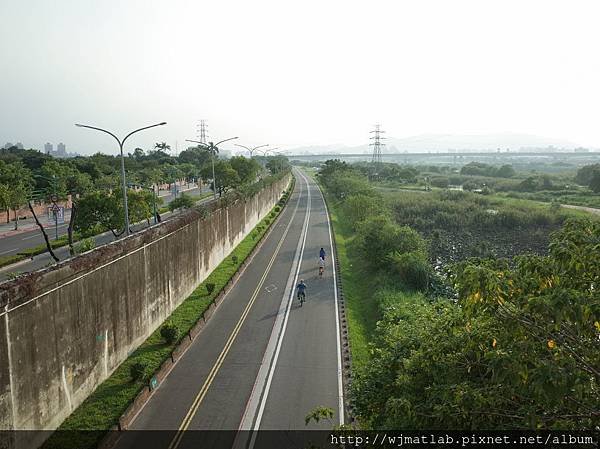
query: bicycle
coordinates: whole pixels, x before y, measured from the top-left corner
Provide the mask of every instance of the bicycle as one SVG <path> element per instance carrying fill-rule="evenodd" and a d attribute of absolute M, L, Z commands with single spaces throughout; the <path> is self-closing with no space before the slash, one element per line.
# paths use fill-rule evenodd
<path fill-rule="evenodd" d="M 301 291 L 302 292 L 298 292 L 298 299 L 300 302 L 300 307 L 302 307 L 303 303 L 306 299 L 306 295 L 305 292 Z"/>

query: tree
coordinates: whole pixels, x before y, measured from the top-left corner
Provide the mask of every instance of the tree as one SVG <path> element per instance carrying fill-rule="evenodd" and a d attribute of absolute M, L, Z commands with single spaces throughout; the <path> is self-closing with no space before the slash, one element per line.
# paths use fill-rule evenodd
<path fill-rule="evenodd" d="M 183 151 L 179 154 L 178 158 L 181 163 L 188 163 L 192 164 L 199 169 L 205 165 L 205 164 L 210 163 L 211 153 L 206 147 L 200 146 L 191 147 Z"/>
<path fill-rule="evenodd" d="M 352 387 L 359 418 L 366 427 L 379 429 L 400 428 L 423 429 L 433 428 L 458 429 L 594 429 L 599 423 L 600 392 L 597 387 L 600 377 L 600 298 L 597 287 L 600 280 L 600 223 L 596 221 L 569 221 L 552 239 L 548 256 L 521 255 L 512 264 L 505 260 L 467 260 L 456 267 L 451 278 L 458 295 L 458 304 L 450 300 L 427 301 L 419 297 L 403 297 L 394 302 L 378 325 L 372 359 L 367 369 L 357 373 Z"/>
<path fill-rule="evenodd" d="M 507 165 L 502 165 L 497 171 L 496 176 L 499 177 L 505 178 L 509 178 L 513 177 L 516 173 L 512 165 L 506 164 Z"/>
<path fill-rule="evenodd" d="M 92 236 L 101 231 L 111 231 L 116 238 L 119 234 L 117 230 L 121 229 L 123 233 L 123 222 L 124 224 L 122 201 L 119 201 L 120 196 L 114 192 L 111 194 L 99 191 L 95 191 L 89 193 L 80 199 L 78 206 L 78 212 L 73 228 L 84 236 Z"/>
<path fill-rule="evenodd" d="M 266 167 L 270 172 L 273 175 L 289 169 L 290 165 L 287 157 L 283 156 L 276 156 L 272 157 L 269 157 L 266 164 Z"/>
<path fill-rule="evenodd" d="M 419 252 L 424 254 L 426 247 L 425 242 L 419 234 L 411 228 L 407 226 L 400 226 L 396 224 L 388 217 L 383 215 L 369 217 L 358 225 L 358 235 L 356 241 L 356 245 L 363 255 L 365 261 L 375 267 L 380 267 L 389 266 L 391 256 L 412 252 Z"/>
<path fill-rule="evenodd" d="M 137 160 L 141 160 L 144 158 L 145 154 L 143 149 L 139 148 L 135 148 L 134 150 L 133 157 Z"/>
<path fill-rule="evenodd" d="M 198 176 L 199 172 L 199 168 L 194 165 L 195 164 L 189 163 L 182 163 L 177 166 L 181 174 L 185 179 L 187 183 L 193 182 Z"/>
<path fill-rule="evenodd" d="M 535 191 L 537 187 L 537 183 L 535 178 L 533 177 L 528 177 L 520 183 L 519 182 L 518 188 L 520 191 L 531 192 Z"/>
<path fill-rule="evenodd" d="M 359 194 L 357 195 L 352 195 L 346 198 L 342 206 L 345 217 L 349 218 L 350 223 L 353 227 L 356 230 L 363 221 L 376 216 L 387 215 L 387 209 L 383 204 L 382 198 L 378 195 L 369 195 Z"/>
<path fill-rule="evenodd" d="M 255 182 L 257 177 L 258 172 L 261 170 L 261 167 L 255 159 L 249 159 L 243 156 L 235 156 L 231 158 L 230 157 L 229 162 L 231 166 L 237 173 L 241 183 L 244 184 L 249 184 Z"/>
<path fill-rule="evenodd" d="M 177 209 L 181 208 L 186 209 L 192 208 L 195 203 L 193 199 L 187 195 L 183 194 L 177 198 L 170 202 L 168 206 L 170 211 L 173 212 Z"/>
<path fill-rule="evenodd" d="M 575 179 L 576 182 L 581 185 L 588 186 L 596 170 L 600 170 L 600 163 L 598 164 L 593 164 L 585 166 L 580 168 L 577 173 Z"/>
<path fill-rule="evenodd" d="M 158 152 L 162 152 L 165 153 L 169 152 L 171 148 L 170 145 L 169 145 L 164 142 L 160 143 L 155 143 L 154 148 L 157 149 Z"/>
<path fill-rule="evenodd" d="M 9 211 L 10 205 L 9 207 L 10 202 L 9 199 L 10 193 L 9 186 L 4 184 L 0 184 L 0 207 L 1 209 L 6 211 L 6 222 L 9 223 Z"/>
<path fill-rule="evenodd" d="M 600 169 L 596 169 L 593 173 L 589 183 L 589 188 L 595 193 L 600 193 Z"/>
<path fill-rule="evenodd" d="M 339 172 L 352 170 L 351 166 L 345 162 L 338 159 L 334 159 L 332 160 L 328 160 L 324 163 L 319 172 L 319 176 L 326 178 L 334 173 L 339 173 Z"/>
<path fill-rule="evenodd" d="M 13 210 L 15 219 L 15 230 L 18 230 L 18 210 L 25 205 L 32 192 L 33 180 L 30 170 L 25 167 L 19 160 L 8 164 L 4 163 L 0 165 L 0 184 L 4 185 L 8 192 L 3 201 L 7 208 Z"/>
<path fill-rule="evenodd" d="M 169 188 L 175 183 L 183 177 L 183 174 L 179 167 L 175 165 L 167 165 L 169 164 L 163 166 L 162 171 L 162 179 L 169 184 Z"/>
<path fill-rule="evenodd" d="M 229 162 L 222 160 L 217 160 L 214 164 L 214 168 L 216 180 L 216 187 L 213 182 L 211 188 L 215 191 L 221 196 L 228 191 L 240 185 L 240 181 L 238 173 L 230 166 Z M 202 178 L 212 178 L 212 169 L 211 165 L 206 165 L 201 172 Z"/>

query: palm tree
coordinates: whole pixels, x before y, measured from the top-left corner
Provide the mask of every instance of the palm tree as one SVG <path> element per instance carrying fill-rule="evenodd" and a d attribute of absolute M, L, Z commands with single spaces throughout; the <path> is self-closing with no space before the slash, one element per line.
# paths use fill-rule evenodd
<path fill-rule="evenodd" d="M 154 148 L 162 152 L 166 152 L 170 151 L 171 147 L 167 143 L 163 142 L 161 143 L 155 143 L 155 144 Z"/>

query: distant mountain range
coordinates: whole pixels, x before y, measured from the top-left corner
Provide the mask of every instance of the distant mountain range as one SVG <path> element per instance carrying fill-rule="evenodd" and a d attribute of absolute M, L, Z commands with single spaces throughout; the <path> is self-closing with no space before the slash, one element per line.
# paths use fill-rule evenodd
<path fill-rule="evenodd" d="M 577 143 L 560 139 L 547 138 L 533 135 L 510 133 L 501 133 L 499 134 L 461 135 L 447 134 L 425 134 L 403 138 L 388 137 L 384 140 L 385 146 L 381 151 L 388 153 L 442 151 L 450 150 L 483 151 L 494 151 L 498 149 L 515 151 L 524 148 L 544 148 L 551 147 L 563 149 L 574 149 L 580 147 Z M 370 153 L 372 150 L 366 142 L 364 145 L 350 146 L 341 144 L 305 146 L 291 149 L 286 152 L 292 154 L 358 153 L 359 154 Z"/>

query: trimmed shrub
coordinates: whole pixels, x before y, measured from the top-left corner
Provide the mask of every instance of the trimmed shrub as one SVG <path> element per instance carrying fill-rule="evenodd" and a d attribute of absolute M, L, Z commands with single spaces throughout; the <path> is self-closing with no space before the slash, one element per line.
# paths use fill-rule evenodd
<path fill-rule="evenodd" d="M 171 344 L 176 341 L 179 334 L 179 330 L 178 327 L 170 322 L 168 322 L 162 326 L 160 332 L 161 335 L 167 344 Z"/>
<path fill-rule="evenodd" d="M 208 283 L 205 285 L 208 295 L 211 295 L 215 288 L 215 284 L 213 283 Z"/>
<path fill-rule="evenodd" d="M 237 265 L 238 261 L 238 256 L 236 255 L 232 255 L 234 256 L 231 256 L 232 263 L 235 265 Z"/>
<path fill-rule="evenodd" d="M 144 380 L 146 376 L 147 366 L 145 363 L 140 362 L 136 362 L 130 366 L 130 376 L 133 381 L 137 381 Z"/>

